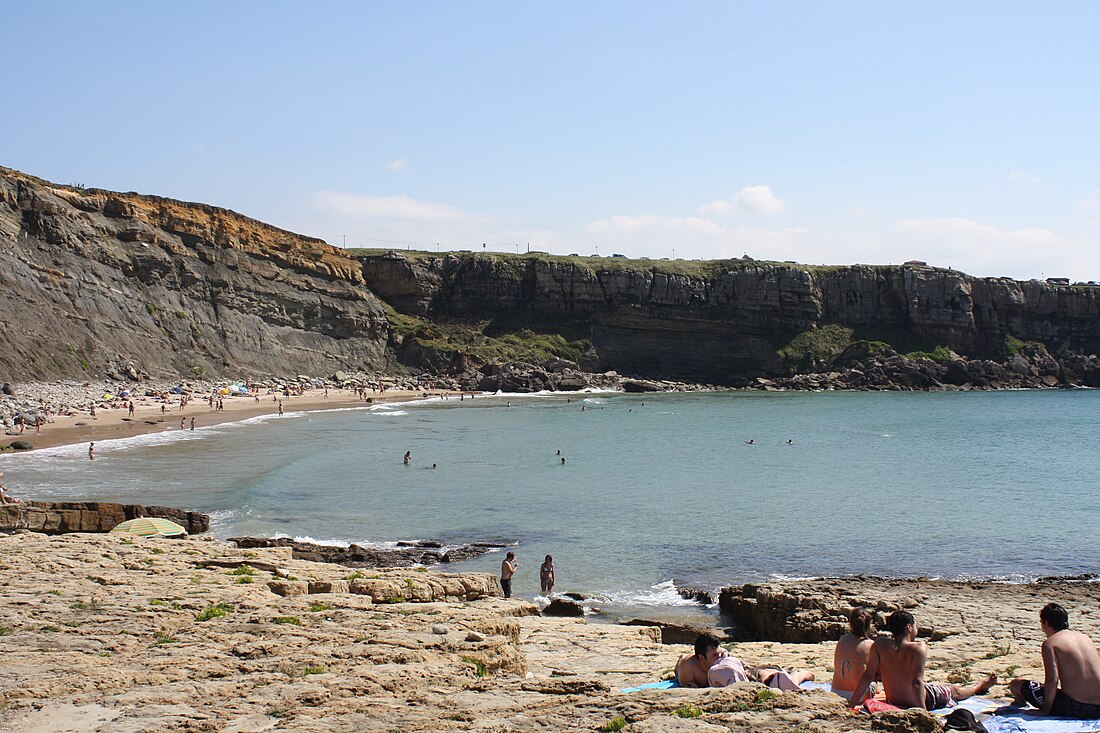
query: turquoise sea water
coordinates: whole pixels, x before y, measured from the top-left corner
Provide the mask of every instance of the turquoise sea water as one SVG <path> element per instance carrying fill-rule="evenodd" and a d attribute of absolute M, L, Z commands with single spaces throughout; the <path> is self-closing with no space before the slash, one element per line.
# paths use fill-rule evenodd
<path fill-rule="evenodd" d="M 1037 391 L 988 393 L 710 393 L 647 395 L 608 394 L 488 397 L 272 416 L 230 425 L 97 442 L 97 461 L 89 463 L 84 445 L 0 458 L 6 481 L 17 495 L 35 499 L 89 498 L 184 507 L 214 513 L 217 536 L 282 534 L 318 540 L 367 543 L 430 538 L 452 543 L 485 539 L 515 540 L 521 565 L 515 594 L 530 597 L 538 592 L 537 566 L 548 552 L 556 559 L 559 589 L 596 594 L 603 606 L 628 612 L 678 603 L 670 582 L 707 587 L 777 577 L 868 573 L 891 576 L 990 577 L 1008 579 L 1096 571 L 1100 552 L 1100 391 Z M 502 555 L 492 554 L 451 568 L 497 570 Z M 405 450 L 412 451 L 412 466 L 401 463 Z"/>

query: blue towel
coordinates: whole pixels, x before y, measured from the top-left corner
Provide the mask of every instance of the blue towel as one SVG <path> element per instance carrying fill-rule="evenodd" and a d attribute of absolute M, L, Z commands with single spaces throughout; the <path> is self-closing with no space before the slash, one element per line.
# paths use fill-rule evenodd
<path fill-rule="evenodd" d="M 625 693 L 630 693 L 650 689 L 668 689 L 679 688 L 678 680 L 672 679 L 649 683 L 634 687 L 622 689 L 620 692 Z"/>

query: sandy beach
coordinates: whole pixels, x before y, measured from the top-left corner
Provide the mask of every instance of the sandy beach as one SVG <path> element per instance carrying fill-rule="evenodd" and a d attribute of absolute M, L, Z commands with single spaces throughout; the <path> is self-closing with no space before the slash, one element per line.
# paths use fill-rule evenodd
<path fill-rule="evenodd" d="M 37 435 L 32 425 L 22 433 L 0 437 L 0 442 L 7 444 L 14 440 L 28 441 L 37 449 L 101 440 L 128 437 L 157 432 L 189 429 L 193 417 L 197 428 L 242 420 L 261 415 L 277 414 L 281 400 L 284 412 L 318 410 L 360 406 L 389 402 L 400 402 L 419 399 L 439 399 L 441 394 L 456 398 L 462 393 L 442 390 L 387 389 L 384 394 L 367 392 L 369 402 L 359 398 L 353 390 L 337 388 L 323 389 L 307 389 L 303 394 L 286 396 L 265 389 L 257 396 L 225 396 L 223 409 L 219 411 L 210 407 L 205 395 L 195 395 L 183 410 L 179 407 L 178 395 L 171 395 L 175 399 L 166 404 L 157 398 L 142 396 L 132 397 L 136 412 L 130 417 L 125 400 L 116 400 L 118 407 L 97 410 L 95 419 L 86 413 L 52 416 Z"/>

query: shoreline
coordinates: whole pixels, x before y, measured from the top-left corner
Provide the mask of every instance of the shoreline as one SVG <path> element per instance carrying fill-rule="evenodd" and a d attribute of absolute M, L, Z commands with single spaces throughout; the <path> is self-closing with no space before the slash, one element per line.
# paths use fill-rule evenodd
<path fill-rule="evenodd" d="M 23 440 L 34 445 L 30 450 L 14 451 L 7 455 L 29 454 L 43 449 L 164 432 L 189 431 L 191 418 L 196 419 L 196 429 L 278 414 L 278 402 L 282 400 L 284 412 L 309 412 L 344 408 L 365 407 L 384 403 L 422 401 L 443 395 L 449 398 L 471 393 L 451 390 L 410 390 L 388 389 L 385 394 L 370 394 L 370 402 L 358 398 L 352 389 L 330 388 L 327 399 L 323 388 L 310 388 L 301 395 L 280 396 L 275 401 L 270 390 L 256 401 L 255 396 L 228 396 L 224 398 L 224 410 L 218 411 L 210 408 L 206 399 L 193 398 L 182 411 L 178 405 L 170 406 L 162 413 L 159 398 L 142 396 L 133 398 L 135 413 L 131 419 L 126 408 L 100 410 L 96 418 L 86 414 L 52 416 L 39 435 L 30 427 L 22 434 L 8 434 L 1 438 L 7 441 Z M 186 422 L 181 429 L 179 422 L 181 418 Z"/>

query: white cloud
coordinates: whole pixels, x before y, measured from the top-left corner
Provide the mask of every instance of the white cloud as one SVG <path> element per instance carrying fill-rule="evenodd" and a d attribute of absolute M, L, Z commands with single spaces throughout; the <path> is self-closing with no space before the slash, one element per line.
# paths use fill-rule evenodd
<path fill-rule="evenodd" d="M 1100 211 L 1100 189 L 1099 189 L 1087 195 L 1078 202 L 1078 208 L 1082 210 L 1091 211 Z"/>
<path fill-rule="evenodd" d="M 355 219 L 389 218 L 425 221 L 466 221 L 476 218 L 448 205 L 417 200 L 407 196 L 380 196 L 332 191 L 315 192 L 311 197 L 311 205 L 315 208 Z"/>
<path fill-rule="evenodd" d="M 1006 275 L 1019 278 L 1065 276 L 1077 279 L 1095 279 L 1095 267 L 1088 250 L 1075 241 L 1058 235 L 1045 228 L 1002 229 L 965 218 L 951 217 L 945 218 L 901 221 L 897 234 L 884 249 L 890 253 L 890 261 L 914 258 L 928 261 L 932 265 L 951 267 L 975 276 L 993 276 Z"/>
<path fill-rule="evenodd" d="M 408 162 L 405 158 L 400 158 L 389 161 L 385 164 L 386 169 L 391 172 L 397 172 L 402 170 L 408 166 Z"/>
<path fill-rule="evenodd" d="M 734 197 L 734 202 L 741 211 L 754 213 L 766 216 L 776 216 L 785 210 L 786 204 L 774 194 L 767 184 L 747 186 L 736 193 Z"/>
<path fill-rule="evenodd" d="M 1010 177 L 1011 180 L 1018 183 L 1035 184 L 1043 181 L 1043 177 L 1018 169 L 1011 172 Z"/>
<path fill-rule="evenodd" d="M 703 214 L 720 214 L 728 212 L 732 208 L 733 208 L 730 202 L 722 200 L 716 200 L 706 204 L 699 206 L 699 212 Z"/>

